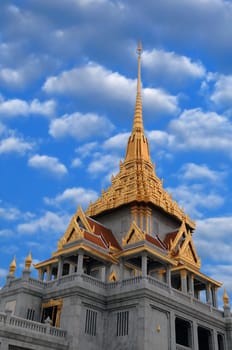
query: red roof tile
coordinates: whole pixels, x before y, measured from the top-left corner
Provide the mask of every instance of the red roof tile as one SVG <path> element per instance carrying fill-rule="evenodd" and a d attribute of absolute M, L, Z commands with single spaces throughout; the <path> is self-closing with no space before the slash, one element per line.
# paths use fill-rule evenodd
<path fill-rule="evenodd" d="M 156 238 L 150 235 L 146 234 L 145 237 L 147 241 L 155 245 L 159 248 L 164 250 L 165 249 L 161 242 Z"/>
<path fill-rule="evenodd" d="M 98 222 L 89 217 L 86 217 L 92 229 L 94 228 L 94 232 L 97 236 L 101 236 L 103 241 L 105 241 L 105 242 L 109 248 L 110 245 L 115 248 L 121 250 L 121 248 L 119 244 L 114 236 L 112 231 Z"/>
<path fill-rule="evenodd" d="M 165 239 L 164 237 L 164 242 L 167 246 L 169 249 L 170 245 L 172 239 L 172 242 L 175 238 L 178 232 L 179 231 L 177 231 L 170 233 L 166 234 Z"/>

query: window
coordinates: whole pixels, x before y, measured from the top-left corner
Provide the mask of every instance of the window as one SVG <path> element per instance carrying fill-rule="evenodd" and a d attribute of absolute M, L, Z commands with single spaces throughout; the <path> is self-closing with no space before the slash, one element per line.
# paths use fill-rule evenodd
<path fill-rule="evenodd" d="M 33 309 L 28 308 L 27 310 L 27 314 L 26 318 L 29 320 L 34 320 L 35 312 L 35 310 Z"/>
<path fill-rule="evenodd" d="M 62 299 L 58 299 L 56 300 L 52 299 L 52 300 L 42 304 L 42 323 L 43 323 L 49 318 L 51 321 L 51 325 L 55 327 L 59 327 L 60 325 L 60 321 L 62 305 L 63 305 Z"/>
<path fill-rule="evenodd" d="M 192 343 L 191 334 L 191 326 L 190 322 L 187 321 L 180 318 L 176 318 L 175 321 L 176 340 L 176 344 L 182 345 L 187 347 L 191 347 Z"/>
<path fill-rule="evenodd" d="M 86 312 L 85 329 L 85 333 L 90 335 L 92 336 L 96 336 L 96 332 L 97 316 L 97 312 L 89 309 L 87 309 Z"/>
<path fill-rule="evenodd" d="M 198 342 L 199 350 L 211 350 L 212 348 L 212 339 L 210 330 L 199 326 L 198 329 Z"/>
<path fill-rule="evenodd" d="M 118 312 L 117 315 L 117 336 L 124 336 L 128 335 L 129 316 L 129 311 L 125 311 L 121 312 Z"/>

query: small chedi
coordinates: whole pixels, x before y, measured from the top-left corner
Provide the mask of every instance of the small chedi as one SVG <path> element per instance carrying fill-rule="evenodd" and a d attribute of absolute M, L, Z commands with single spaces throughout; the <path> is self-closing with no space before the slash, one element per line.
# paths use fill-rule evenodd
<path fill-rule="evenodd" d="M 20 278 L 15 276 L 16 258 L 11 262 L 5 286 L 0 291 L 0 349 L 24 350 L 77 350 L 143 350 L 153 349 L 166 350 L 232 350 L 232 319 L 228 296 L 225 290 L 223 297 L 223 310 L 219 310 L 217 293 L 222 284 L 201 272 L 201 262 L 195 247 L 193 237 L 195 225 L 163 187 L 163 183 L 158 177 L 150 157 L 149 144 L 144 132 L 141 91 L 141 61 L 142 47 L 140 42 L 137 49 L 138 61 L 137 93 L 132 131 L 128 141 L 124 160 L 120 164 L 118 175 L 112 177 L 111 184 L 107 190 L 103 191 L 95 203 L 91 203 L 85 212 L 80 206 L 71 219 L 68 227 L 58 242 L 56 251 L 46 260 L 33 266 L 38 270 L 38 279 L 31 277 L 32 253 L 25 258 L 25 267 Z"/>

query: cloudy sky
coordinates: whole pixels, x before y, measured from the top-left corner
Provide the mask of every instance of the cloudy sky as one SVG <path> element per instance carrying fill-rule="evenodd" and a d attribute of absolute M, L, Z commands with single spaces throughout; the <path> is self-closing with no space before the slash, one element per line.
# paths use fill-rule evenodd
<path fill-rule="evenodd" d="M 35 262 L 49 257 L 79 203 L 85 209 L 90 200 L 95 200 L 103 188 L 107 189 L 112 173 L 117 173 L 120 159 L 124 158 L 126 143 L 132 126 L 135 98 L 137 67 L 136 45 L 140 38 L 143 44 L 142 67 L 144 125 L 158 176 L 164 179 L 164 187 L 170 191 L 173 197 L 198 224 L 193 238 L 202 261 L 202 271 L 223 282 L 232 297 L 232 137 L 232 2 L 220 0 L 164 0 L 160 1 L 74 0 L 35 0 L 9 1 L 1 0 L 0 11 L 0 213 L 0 286 L 4 284 L 10 262 L 15 254 L 17 261 L 17 276 L 21 274 L 27 253 L 31 250 Z"/>

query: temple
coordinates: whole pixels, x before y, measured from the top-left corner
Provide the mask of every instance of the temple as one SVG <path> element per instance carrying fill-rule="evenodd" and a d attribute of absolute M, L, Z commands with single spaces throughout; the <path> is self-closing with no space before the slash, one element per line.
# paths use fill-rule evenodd
<path fill-rule="evenodd" d="M 63 235 L 58 242 L 56 251 L 52 253 L 50 258 L 34 265 L 38 272 L 38 278 L 32 278 L 31 273 L 32 258 L 31 253 L 25 258 L 25 267 L 20 278 L 15 276 L 16 266 L 16 258 L 11 262 L 5 286 L 0 291 L 0 350 L 60 350 L 125 350 L 232 350 L 232 319 L 228 296 L 225 290 L 223 297 L 223 309 L 219 309 L 217 293 L 222 284 L 201 272 L 201 260 L 197 253 L 193 239 L 195 224 L 165 189 L 161 180 L 156 174 L 155 169 L 150 157 L 149 144 L 144 132 L 142 108 L 141 85 L 141 62 L 142 46 L 140 42 L 137 50 L 138 63 L 137 92 L 132 130 L 128 141 L 124 160 L 120 162 L 118 175 L 112 177 L 111 184 L 94 203 L 90 203 L 86 211 L 79 206 Z"/>

